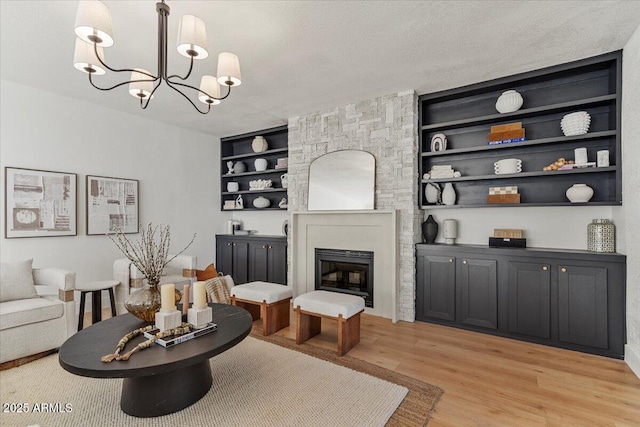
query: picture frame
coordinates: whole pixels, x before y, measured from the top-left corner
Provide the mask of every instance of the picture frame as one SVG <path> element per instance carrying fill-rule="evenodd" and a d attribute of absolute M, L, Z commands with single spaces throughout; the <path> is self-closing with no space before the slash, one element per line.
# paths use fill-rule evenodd
<path fill-rule="evenodd" d="M 115 233 L 116 227 L 126 234 L 139 232 L 139 180 L 121 178 L 87 175 L 86 180 L 86 229 L 87 235 L 102 235 Z"/>
<path fill-rule="evenodd" d="M 6 166 L 5 171 L 5 238 L 44 237 L 73 236 L 77 235 L 77 175 L 73 173 L 59 172 Z"/>

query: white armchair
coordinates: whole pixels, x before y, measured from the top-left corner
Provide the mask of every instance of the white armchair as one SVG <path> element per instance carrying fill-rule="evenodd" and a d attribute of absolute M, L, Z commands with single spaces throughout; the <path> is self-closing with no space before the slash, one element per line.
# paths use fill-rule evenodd
<path fill-rule="evenodd" d="M 116 260 L 113 265 L 113 269 L 114 279 L 121 283 L 116 288 L 116 308 L 117 314 L 127 313 L 124 307 L 124 302 L 129 294 L 144 286 L 146 282 L 142 273 L 126 258 Z M 191 284 L 196 279 L 197 256 L 179 255 L 165 267 L 163 276 L 161 276 L 160 285 L 167 283 L 174 283 L 177 289 L 181 290 L 184 284 Z M 169 259 L 173 256 L 169 254 Z"/>
<path fill-rule="evenodd" d="M 26 298 L 13 299 L 0 301 L 0 363 L 6 362 L 60 347 L 66 339 L 76 332 L 74 296 L 75 280 L 76 273 L 53 268 L 37 268 L 32 270 L 33 282 L 36 294 Z M 11 281 L 3 273 L 2 287 L 12 287 Z M 3 263 L 3 269 L 8 267 Z M 30 259 L 28 266 L 30 270 Z"/>

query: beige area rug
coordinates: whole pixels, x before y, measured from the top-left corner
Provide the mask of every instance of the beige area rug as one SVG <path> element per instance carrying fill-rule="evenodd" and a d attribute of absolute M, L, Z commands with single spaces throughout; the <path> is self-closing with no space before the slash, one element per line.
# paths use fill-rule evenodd
<path fill-rule="evenodd" d="M 376 426 L 384 426 L 408 392 L 406 387 L 349 368 L 263 341 L 249 337 L 241 343 L 226 352 L 211 359 L 214 386 L 200 401 L 184 410 L 166 416 L 141 419 L 124 414 L 119 407 L 122 379 L 98 379 L 76 376 L 62 369 L 58 363 L 57 354 L 15 368 L 0 372 L 0 400 L 4 408 L 0 415 L 0 426 L 25 426 L 38 424 L 43 427 L 62 426 L 146 426 Z M 25 409 L 28 404 L 29 413 L 10 412 L 21 407 Z"/>
<path fill-rule="evenodd" d="M 309 344 L 296 345 L 294 340 L 280 336 L 274 335 L 263 337 L 260 322 L 254 322 L 251 336 L 269 342 L 331 362 L 359 372 L 365 373 L 407 388 L 408 393 L 386 424 L 387 427 L 412 426 L 426 426 L 430 418 L 431 413 L 444 393 L 440 388 L 413 378 L 392 371 L 347 355 L 340 357 L 333 351 L 313 346 Z"/>

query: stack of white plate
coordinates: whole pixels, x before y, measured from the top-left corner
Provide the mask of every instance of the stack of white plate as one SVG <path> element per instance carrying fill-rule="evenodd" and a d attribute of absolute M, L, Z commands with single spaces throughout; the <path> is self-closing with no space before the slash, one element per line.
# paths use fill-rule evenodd
<path fill-rule="evenodd" d="M 561 127 L 563 132 L 565 136 L 570 136 L 586 134 L 589 128 L 591 119 L 590 115 L 585 111 L 580 111 L 565 115 L 561 121 Z"/>

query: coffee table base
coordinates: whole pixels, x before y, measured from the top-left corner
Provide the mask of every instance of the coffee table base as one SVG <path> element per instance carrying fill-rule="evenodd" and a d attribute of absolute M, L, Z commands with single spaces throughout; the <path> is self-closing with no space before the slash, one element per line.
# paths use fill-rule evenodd
<path fill-rule="evenodd" d="M 124 378 L 121 397 L 121 408 L 126 414 L 137 417 L 145 418 L 165 415 L 179 411 L 193 404 L 203 397 L 210 390 L 212 383 L 212 374 L 208 358 L 202 362 L 180 369 L 163 374 L 142 377 Z"/>

